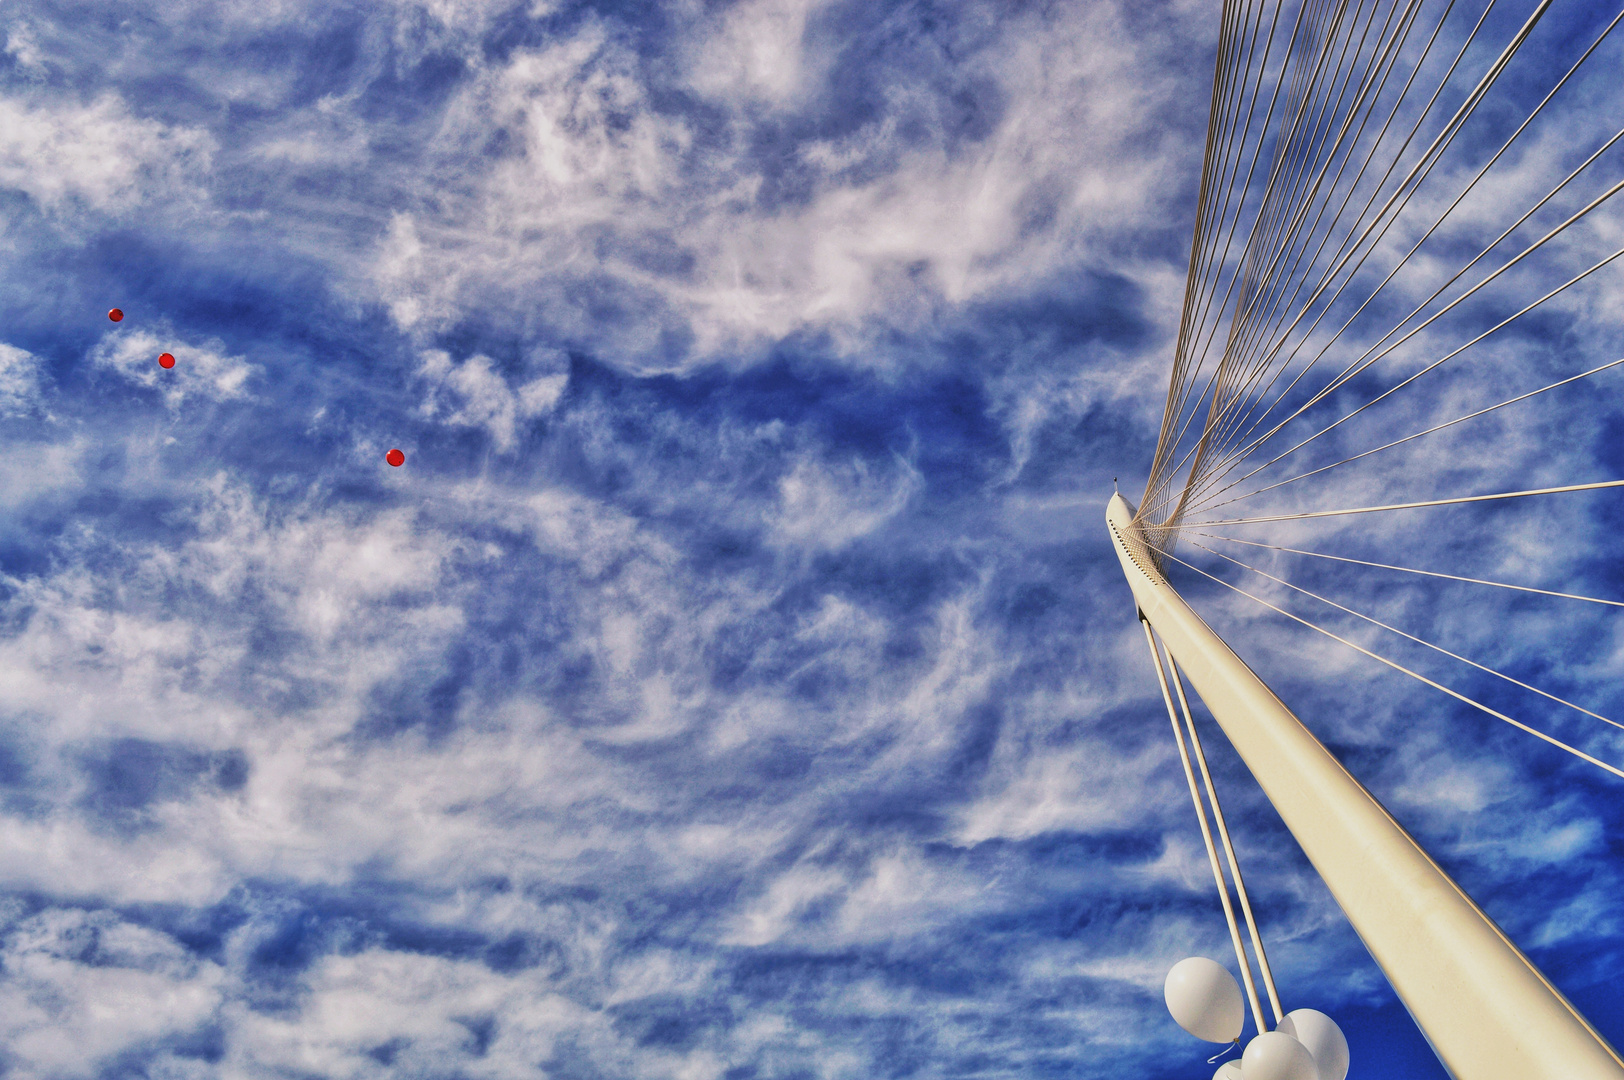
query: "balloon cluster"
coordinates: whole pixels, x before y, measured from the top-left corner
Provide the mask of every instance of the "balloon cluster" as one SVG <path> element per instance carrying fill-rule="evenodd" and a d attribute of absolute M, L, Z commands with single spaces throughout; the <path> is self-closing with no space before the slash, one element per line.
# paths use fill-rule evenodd
<path fill-rule="evenodd" d="M 1212 1080 L 1345 1080 L 1349 1065 L 1348 1045 L 1339 1027 L 1325 1014 L 1312 1009 L 1297 1009 L 1286 1016 L 1274 1031 L 1260 1033 L 1247 1044 L 1240 1062 L 1229 1061 L 1219 1067 Z M 1164 997 L 1173 1019 L 1187 1032 L 1210 1043 L 1238 1043 L 1244 1023 L 1244 1003 L 1238 983 L 1226 968 L 1206 957 L 1190 957 L 1173 966 L 1166 979 Z"/>
<path fill-rule="evenodd" d="M 388 464 L 393 467 L 401 467 L 405 461 L 405 457 L 402 451 L 398 449 L 389 449 L 385 457 Z M 165 370 L 174 369 L 176 362 L 174 355 L 168 352 L 163 352 L 157 359 L 158 364 Z M 109 320 L 115 323 L 121 322 L 124 318 L 123 310 L 115 307 L 109 310 L 107 314 Z"/>

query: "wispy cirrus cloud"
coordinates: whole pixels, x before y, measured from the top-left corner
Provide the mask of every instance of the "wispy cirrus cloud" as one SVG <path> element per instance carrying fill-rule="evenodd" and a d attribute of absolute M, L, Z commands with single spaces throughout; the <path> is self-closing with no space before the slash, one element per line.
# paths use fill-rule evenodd
<path fill-rule="evenodd" d="M 112 25 L 35 3 L 6 26 L 0 180 L 10 193 L 0 364 L 0 852 L 8 1066 L 46 1076 L 462 1073 L 497 1076 L 1185 1075 L 1198 1053 L 1163 1012 L 1157 983 L 1175 959 L 1229 948 L 1138 628 L 1098 519 L 1110 478 L 1149 458 L 1181 291 L 1212 49 L 1211 11 L 1084 2 L 1015 9 L 749 0 L 713 8 L 490 3 L 162 5 Z M 1555 959 L 1565 989 L 1607 986 L 1617 955 L 1608 794 L 1523 770 L 1515 751 L 1413 692 L 1218 595 L 1199 597 L 1211 616 L 1520 938 Z M 1209 747 L 1286 996 L 1348 1017 L 1362 1061 L 1407 1061 L 1401 1010 L 1252 782 L 1215 733 Z M 1571 505 L 1477 547 L 1398 523 L 1273 535 L 1496 575 L 1549 573 L 1580 590 L 1607 586 L 1611 534 L 1593 510 Z M 1450 437 L 1317 492 L 1322 499 L 1383 499 L 1416 475 L 1546 474 L 1606 464 L 1612 422 L 1558 401 L 1536 423 Z M 1586 646 L 1551 671 L 1604 694 L 1619 652 L 1608 625 L 1443 593 L 1389 591 L 1373 606 L 1512 664 L 1538 664 L 1537 640 Z M 1439 394 L 1359 430 L 1380 439 L 1523 385 L 1526 337 Z"/>
<path fill-rule="evenodd" d="M 115 215 L 127 213 L 144 201 L 158 197 L 170 200 L 190 189 L 201 192 L 200 177 L 208 169 L 215 142 L 203 128 L 169 125 L 133 114 L 127 103 L 115 93 L 106 93 L 83 105 L 57 99 L 34 104 L 17 97 L 0 100 L 0 187 L 21 192 L 61 222 L 80 209 Z M 39 52 L 26 36 L 14 31 L 7 49 L 25 67 L 40 66 Z"/>

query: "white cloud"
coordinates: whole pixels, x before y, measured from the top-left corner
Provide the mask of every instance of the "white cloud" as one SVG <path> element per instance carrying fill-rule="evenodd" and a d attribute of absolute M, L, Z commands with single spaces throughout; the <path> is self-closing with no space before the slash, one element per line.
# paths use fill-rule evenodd
<path fill-rule="evenodd" d="M 227 751 L 243 755 L 247 769 L 240 792 L 202 782 L 139 807 L 142 832 L 123 839 L 83 810 L 56 815 L 7 810 L 9 843 L 0 874 L 10 885 L 125 901 L 214 902 L 239 874 L 274 873 L 315 880 L 345 879 L 358 852 L 394 845 L 395 828 L 349 819 L 347 790 L 372 768 L 338 743 L 366 716 L 372 691 L 436 656 L 464 621 L 454 601 L 434 594 L 451 551 L 443 537 L 415 528 L 410 511 L 359 517 L 317 512 L 275 517 L 242 490 L 219 478 L 203 491 L 181 542 L 122 543 L 90 533 L 62 554 L 79 566 L 48 577 L 10 581 L 12 608 L 28 631 L 0 640 L 0 709 L 40 719 L 26 740 L 34 777 L 59 809 L 74 807 L 86 788 L 78 765 L 85 748 L 130 738 L 196 753 Z M 122 568 L 118 599 L 98 592 L 96 563 L 111 559 Z M 262 657 L 254 641 L 263 634 L 286 646 L 279 657 Z M 383 791 L 394 791 L 395 780 L 377 775 Z M 177 595 L 192 598 L 176 607 L 164 600 Z"/>
<path fill-rule="evenodd" d="M 233 1030 L 232 1063 L 235 1068 L 290 1070 L 356 1078 L 396 1076 L 406 1071 L 439 1071 L 456 1067 L 472 1075 L 495 1078 L 533 1076 L 561 1037 L 585 1035 L 604 1020 L 551 989 L 533 973 L 514 977 L 497 976 L 479 963 L 373 949 L 350 956 L 327 956 L 308 974 L 298 1011 L 290 1015 L 265 1014 L 234 1006 L 229 1014 Z"/>
<path fill-rule="evenodd" d="M 173 576 L 203 587 L 224 603 L 250 590 L 260 591 L 315 642 L 324 643 L 375 624 L 381 604 L 397 599 L 427 597 L 439 580 L 442 563 L 450 554 L 443 538 L 419 532 L 412 511 L 400 510 L 360 519 L 337 514 L 311 514 L 273 523 L 265 506 L 222 476 L 216 476 L 199 518 L 202 533 L 174 555 L 153 550 L 150 564 L 157 577 Z"/>
<path fill-rule="evenodd" d="M 981 912 L 996 909 L 1009 900 L 999 886 L 978 874 L 933 864 L 914 849 L 904 848 L 875 856 L 868 865 L 866 876 L 847 891 L 833 921 L 839 941 L 844 944 L 887 942 L 900 942 L 960 920 L 972 919 Z"/>
<path fill-rule="evenodd" d="M 816 63 L 818 56 L 808 57 L 804 44 L 808 19 L 827 4 L 827 0 L 747 0 L 727 8 L 718 29 L 703 38 L 692 63 L 691 82 L 701 93 L 718 98 L 761 98 L 775 105 L 787 105 L 808 92 L 819 73 L 807 71 L 808 61 Z"/>
<path fill-rule="evenodd" d="M 7 29 L 5 53 L 11 56 L 24 68 L 37 74 L 43 72 L 45 68 L 42 54 L 36 42 L 32 28 L 26 24 L 18 22 Z"/>
<path fill-rule="evenodd" d="M 754 363 L 787 334 L 825 336 L 855 364 L 965 364 L 929 340 L 982 301 L 1031 297 L 1085 266 L 1110 264 L 1142 286 L 1156 319 L 1177 318 L 1179 269 L 1123 240 L 1183 216 L 1198 141 L 1173 146 L 1204 71 L 1168 69 L 1167 42 L 1212 13 L 1178 8 L 1169 37 L 1109 4 L 973 13 L 923 73 L 874 73 L 873 112 L 854 128 L 827 129 L 830 80 L 850 42 L 823 35 L 819 5 L 767 0 L 671 8 L 663 56 L 627 43 L 608 19 L 543 36 L 508 3 L 405 3 L 358 34 L 353 73 L 225 57 L 210 88 L 253 206 L 231 218 L 322 267 L 365 256 L 363 299 L 381 299 L 409 337 L 404 370 L 419 420 L 480 432 L 500 455 L 532 448 L 525 421 L 549 414 L 565 475 L 519 482 L 488 461 L 477 480 L 382 469 L 383 489 L 352 499 L 347 462 L 313 466 L 308 486 L 281 474 L 212 476 L 218 465 L 178 460 L 161 476 L 153 437 L 97 432 L 13 455 L 23 464 L 0 479 L 6 510 L 51 491 L 76 509 L 41 543 L 41 560 L 7 580 L 0 642 L 0 749 L 22 760 L 0 879 L 10 889 L 115 902 L 209 908 L 236 889 L 295 898 L 326 888 L 460 941 L 508 935 L 556 959 L 499 972 L 472 956 L 441 957 L 378 944 L 362 933 L 272 982 L 248 959 L 277 933 L 276 914 L 256 911 L 215 964 L 108 918 L 97 930 L 116 963 L 80 964 L 74 927 L 17 934 L 6 967 L 35 981 L 7 992 L 22 1035 L 87 1031 L 83 1015 L 114 1017 L 80 1047 L 30 1043 L 28 1066 L 88 1072 L 97 1056 L 218 1020 L 227 1058 L 218 1068 L 350 1076 L 569 1072 L 724 1077 L 739 1065 L 867 1078 L 885 1071 L 846 1031 L 876 1023 L 1014 1069 L 1076 1037 L 1075 1059 L 1114 1066 L 1149 1043 L 1141 998 L 1153 994 L 1172 949 L 1222 939 L 1215 908 L 1199 919 L 1156 906 L 1213 885 L 1165 739 L 1138 742 L 1137 724 L 1165 731 L 1138 636 L 1080 615 L 1028 645 L 996 609 L 998 589 L 1048 574 L 1091 581 L 1099 501 L 1092 495 L 1032 492 L 1022 466 L 1071 459 L 1044 443 L 1056 430 L 1122 423 L 1119 446 L 1152 429 L 1166 357 L 1155 346 L 1067 344 L 1048 318 L 989 363 L 985 390 L 1010 433 L 1014 464 L 966 509 L 931 495 L 928 455 L 864 455 L 790 418 L 698 420 L 634 396 L 566 400 L 562 352 L 525 351 L 537 341 L 587 342 L 595 360 L 633 370 Z M 1578 811 L 1528 826 L 1529 789 L 1464 749 L 1422 738 L 1403 693 L 1361 699 L 1327 725 L 1359 747 L 1395 747 L 1378 779 L 1435 832 L 1472 817 L 1483 831 L 1453 844 L 1464 858 L 1584 859 L 1599 849 L 1595 822 Z M 82 178 L 29 180 L 39 204 L 120 212 L 205 174 L 208 142 L 137 117 L 113 96 L 89 105 L 7 104 L 57 171 L 105 152 Z M 263 418 L 261 350 L 130 320 L 91 353 L 102 376 Z M 84 762 L 122 738 L 195 755 L 242 753 L 248 772 L 237 789 L 206 778 L 143 802 L 124 833 L 90 809 L 98 781 Z M 790 974 L 741 990 L 729 965 L 749 951 L 765 968 L 807 949 L 874 958 L 926 948 L 934 934 L 987 961 L 973 991 L 901 986 L 882 977 Z M 1507 576 L 1578 566 L 1598 541 L 1581 511 L 1505 530 L 1491 551 L 1374 523 L 1340 538 L 1425 550 L 1446 567 L 1479 558 Z M 1335 909 L 1264 841 L 1247 868 L 1258 897 L 1291 912 L 1270 940 L 1326 984 L 1323 937 Z M 1033 906 L 1127 897 L 1142 924 L 1056 943 L 1043 930 L 1010 932 L 989 952 L 979 919 L 1019 921 Z M 1481 469 L 1469 438 L 1319 492 L 1376 502 L 1413 475 Z M 639 1044 L 635 1009 L 659 997 L 743 1015 L 704 1028 L 679 1050 Z M 221 14 L 232 36 L 279 25 L 293 40 L 331 25 L 310 5 L 237 4 Z M 1142 853 L 1051 866 L 1037 852 L 1069 834 L 1126 833 Z M 33 416 L 47 396 L 42 367 L 0 353 L 0 407 Z M 1333 642 L 1288 654 L 1320 679 L 1359 674 L 1367 663 Z M 1502 447 L 1513 466 L 1555 476 L 1584 455 L 1541 457 L 1541 442 L 1513 429 Z M 1542 933 L 1566 941 L 1604 923 L 1593 900 L 1556 911 Z M 962 88 L 986 129 L 957 134 L 932 109 Z M 1481 607 L 1438 623 L 1498 649 Z M 1066 592 L 1111 616 L 1126 602 L 1107 558 L 1107 593 Z M 108 442 L 129 467 L 97 488 L 98 449 Z M 1249 611 L 1246 642 L 1296 646 Z M 463 65 L 442 111 L 432 64 Z M 900 566 L 939 591 L 917 600 L 889 576 Z M 198 1075 L 206 1066 L 159 1055 L 152 1074 Z M 1498 391 L 1508 363 L 1483 363 L 1476 391 Z M 1052 1022 L 1065 1036 L 1032 1050 L 1029 1024 Z M 500 49 L 472 37 L 511 16 Z M 162 1004 L 132 1019 L 126 997 Z M 1549 620 L 1522 623 L 1532 637 L 1555 633 Z"/>
<path fill-rule="evenodd" d="M 43 362 L 28 351 L 0 342 L 0 417 L 15 417 L 33 413 L 40 405 Z"/>
<path fill-rule="evenodd" d="M 121 329 L 107 334 L 91 353 L 92 363 L 116 373 L 119 377 L 146 388 L 160 390 L 167 405 L 173 409 L 192 398 L 219 401 L 247 397 L 245 385 L 260 369 L 243 357 L 228 355 L 222 342 L 213 340 L 197 346 L 177 339 L 179 335 L 171 331 L 160 333 L 147 330 Z M 176 357 L 174 368 L 164 369 L 158 363 L 159 355 L 167 351 Z"/>
<path fill-rule="evenodd" d="M 1603 888 L 1591 886 L 1582 889 L 1551 912 L 1534 933 L 1532 943 L 1539 947 L 1548 947 L 1566 942 L 1591 941 L 1602 935 L 1617 934 L 1620 923 L 1615 899 Z"/>
<path fill-rule="evenodd" d="M 777 940 L 794 929 L 810 906 L 839 894 L 848 884 L 847 878 L 838 869 L 802 863 L 774 878 L 765 893 L 734 917 L 721 943 L 751 946 L 761 946 Z"/>
<path fill-rule="evenodd" d="M 66 909 L 49 909 L 10 928 L 2 951 L 8 978 L 0 986 L 0 1032 L 11 1067 L 38 1076 L 90 1076 L 104 1060 L 162 1036 L 187 1033 L 208 1020 L 219 1006 L 225 989 L 223 971 L 165 935 L 123 921 L 114 915 Z"/>
<path fill-rule="evenodd" d="M 617 508 L 563 488 L 548 488 L 534 493 L 523 499 L 521 520 L 533 530 L 534 541 L 539 549 L 564 556 L 577 564 L 589 579 L 603 574 L 615 564 L 628 559 L 646 560 L 663 569 L 676 561 L 679 553 L 668 544 L 644 532 L 635 518 Z"/>
<path fill-rule="evenodd" d="M 184 185 L 195 184 L 208 167 L 216 145 L 203 129 L 168 125 L 132 114 L 123 99 L 106 93 L 85 106 L 67 103 L 32 107 L 15 98 L 0 98 L 0 186 L 23 192 L 48 211 L 64 214 L 76 205 L 111 213 L 126 212 L 150 198 L 174 195 Z"/>
<path fill-rule="evenodd" d="M 19 444 L 11 444 L 18 466 L 0 473 L 0 505 L 15 513 L 28 504 L 59 500 L 80 489 L 84 479 L 87 461 L 92 459 L 97 450 L 96 440 L 81 436 L 69 439 L 28 445 L 25 453 L 16 449 Z"/>
<path fill-rule="evenodd" d="M 932 860 L 912 846 L 874 852 L 859 868 L 832 864 L 829 852 L 820 851 L 771 877 L 763 890 L 730 915 L 721 943 L 758 948 L 782 941 L 797 949 L 840 950 L 866 944 L 888 943 L 894 948 L 906 948 L 908 941 L 1009 902 L 1000 883 L 952 864 Z"/>
<path fill-rule="evenodd" d="M 962 809 L 958 841 L 971 845 L 995 838 L 1022 840 L 1053 831 L 1087 832 L 1127 826 L 1140 819 L 1144 811 L 1146 776 L 1167 760 L 1171 751 L 1163 746 L 1128 758 L 1120 747 L 1086 743 L 1057 752 L 1038 754 L 1027 748 L 1009 751 L 1012 761 L 998 761 L 989 794 Z M 1176 806 L 1180 791 L 1161 784 L 1157 803 Z"/>
<path fill-rule="evenodd" d="M 871 534 L 901 513 L 922 488 L 922 477 L 907 463 L 897 459 L 893 475 L 877 475 L 862 458 L 843 465 L 830 465 L 803 459 L 778 482 L 779 504 L 772 518 L 772 533 L 780 543 L 818 550 L 837 550 L 862 537 Z"/>
<path fill-rule="evenodd" d="M 490 435 L 497 449 L 505 453 L 514 448 L 519 423 L 550 411 L 564 391 L 568 378 L 568 371 L 556 371 L 533 378 L 515 388 L 499 373 L 493 370 L 491 358 L 476 354 L 459 363 L 454 363 L 445 351 L 431 350 L 422 354 L 418 377 L 430 384 L 428 396 L 419 410 L 421 415 L 434 420 L 444 416 L 444 422 L 456 426 L 484 428 Z M 442 395 L 455 398 L 455 405 L 447 406 L 442 401 Z"/>
<path fill-rule="evenodd" d="M 687 28 L 694 78 L 726 108 L 726 139 L 698 142 L 690 121 L 658 107 L 647 70 L 597 24 L 546 48 L 521 50 L 479 74 L 453 105 L 431 153 L 453 161 L 500 136 L 507 148 L 488 169 L 433 199 L 443 210 L 397 215 L 371 273 L 401 327 L 431 333 L 471 309 L 510 304 L 539 314 L 563 339 L 591 343 L 626 365 L 656 369 L 744 350 L 802 331 L 834 333 L 861 360 L 869 322 L 917 329 L 938 312 L 1027 287 L 1032 281 L 1088 261 L 1091 238 L 1156 225 L 1158 175 L 1189 148 L 1145 142 L 1139 132 L 1178 92 L 1172 82 L 1145 78 L 1158 45 L 1133 36 L 1114 7 L 1064 8 L 1053 26 L 1034 13 L 1001 25 L 995 46 L 970 65 L 981 82 L 974 105 L 999 118 L 983 140 L 956 142 L 937 129 L 915 145 L 900 139 L 892 111 L 912 108 L 920 99 L 901 89 L 871 124 L 835 140 L 810 138 L 799 149 L 808 197 L 772 202 L 765 198 L 769 167 L 750 150 L 756 98 L 794 107 L 819 98 L 836 43 L 806 38 L 814 3 L 758 0 Z M 1116 259 L 1112 269 L 1137 272 L 1135 265 Z"/>

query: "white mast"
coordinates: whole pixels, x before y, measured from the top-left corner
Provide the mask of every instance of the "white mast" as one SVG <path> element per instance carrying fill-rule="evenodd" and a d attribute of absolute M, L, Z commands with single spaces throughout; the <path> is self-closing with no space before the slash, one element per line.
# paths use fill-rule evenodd
<path fill-rule="evenodd" d="M 1107 526 L 1139 609 L 1186 674 L 1298 842 L 1447 1069 L 1459 1080 L 1624 1080 L 1624 1061 L 1505 935 L 1221 639 L 1190 608 L 1160 573 L 1133 519 L 1133 508 L 1117 493 L 1107 506 Z"/>

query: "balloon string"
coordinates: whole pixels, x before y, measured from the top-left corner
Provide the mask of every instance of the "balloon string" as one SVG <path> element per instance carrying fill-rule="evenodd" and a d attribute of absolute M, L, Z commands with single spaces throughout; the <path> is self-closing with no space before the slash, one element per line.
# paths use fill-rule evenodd
<path fill-rule="evenodd" d="M 1218 1054 L 1208 1059 L 1206 1063 L 1210 1065 L 1216 1063 L 1238 1048 L 1240 1041 L 1238 1037 L 1234 1042 Z"/>

